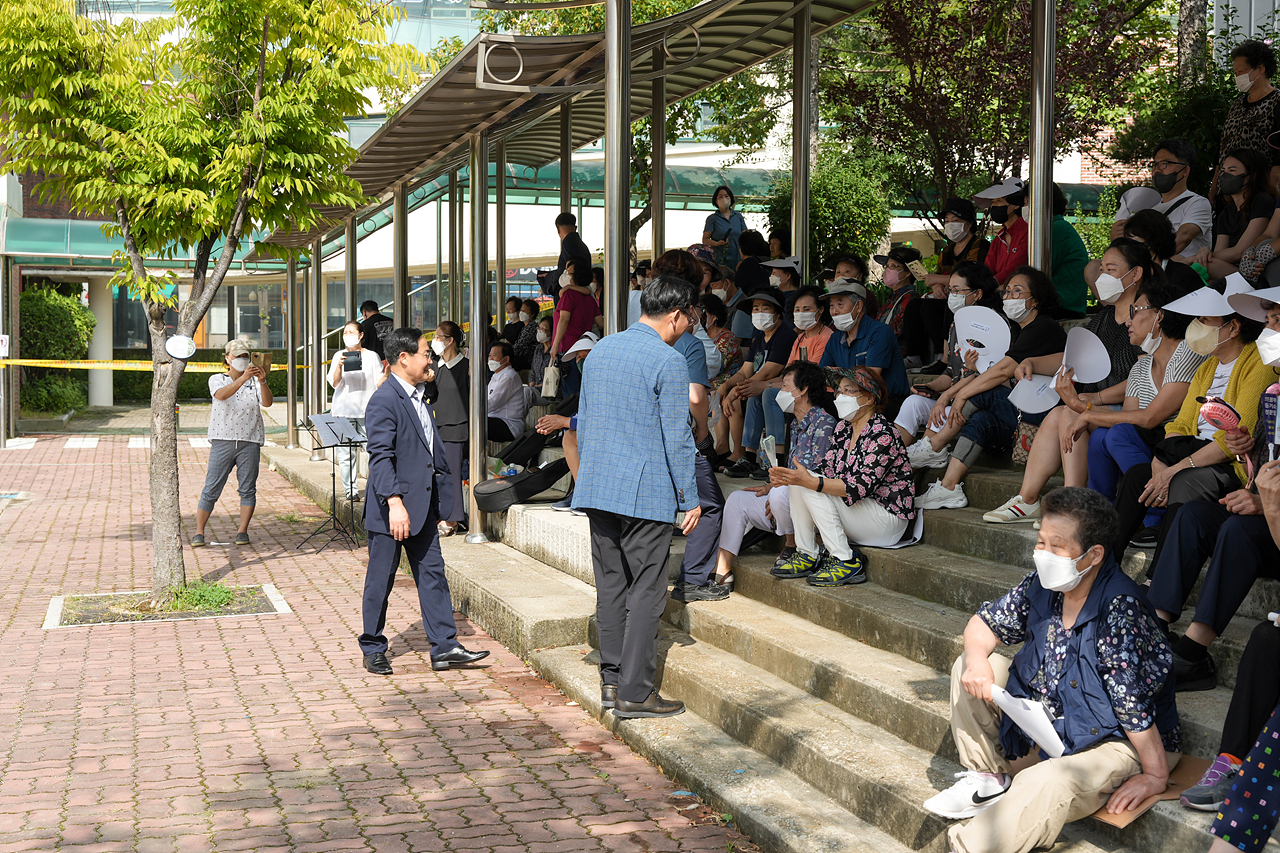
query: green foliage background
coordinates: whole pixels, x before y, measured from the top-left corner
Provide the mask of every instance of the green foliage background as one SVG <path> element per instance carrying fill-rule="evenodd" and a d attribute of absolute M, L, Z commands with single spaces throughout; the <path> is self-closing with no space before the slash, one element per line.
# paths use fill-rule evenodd
<path fill-rule="evenodd" d="M 26 287 L 19 299 L 19 350 L 24 358 L 45 359 L 83 359 L 87 357 L 89 343 L 97 321 L 91 311 L 81 304 L 78 298 L 60 293 L 52 287 L 37 285 Z M 21 396 L 21 408 L 33 411 L 60 413 L 87 405 L 87 378 L 83 372 L 41 368 L 25 368 Z"/>

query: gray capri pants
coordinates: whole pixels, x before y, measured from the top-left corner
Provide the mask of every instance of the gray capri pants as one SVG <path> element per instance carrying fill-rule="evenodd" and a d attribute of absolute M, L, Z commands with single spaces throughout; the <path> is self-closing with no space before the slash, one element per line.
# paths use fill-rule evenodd
<path fill-rule="evenodd" d="M 236 470 L 241 506 L 256 506 L 256 481 L 258 476 L 261 456 L 261 445 L 256 442 L 212 439 L 206 481 L 197 506 L 201 511 L 212 512 L 219 498 L 233 466 Z"/>

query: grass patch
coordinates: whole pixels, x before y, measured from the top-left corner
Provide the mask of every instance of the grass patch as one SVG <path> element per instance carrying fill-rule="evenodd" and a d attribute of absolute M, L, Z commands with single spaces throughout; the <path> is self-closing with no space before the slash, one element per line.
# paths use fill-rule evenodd
<path fill-rule="evenodd" d="M 175 612 L 187 612 L 219 610 L 235 600 L 236 591 L 217 582 L 211 583 L 201 580 L 186 585 L 178 591 L 168 609 Z"/>
<path fill-rule="evenodd" d="M 277 520 L 290 524 L 296 524 L 305 522 L 308 519 L 295 511 L 288 511 L 290 512 L 281 513 L 276 516 Z"/>

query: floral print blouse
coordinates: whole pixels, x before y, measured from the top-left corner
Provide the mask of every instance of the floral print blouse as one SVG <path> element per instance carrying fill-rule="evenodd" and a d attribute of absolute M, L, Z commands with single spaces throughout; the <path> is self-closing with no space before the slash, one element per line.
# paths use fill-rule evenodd
<path fill-rule="evenodd" d="M 830 446 L 817 467 L 809 471 L 825 478 L 842 480 L 846 486 L 845 504 L 851 506 L 859 500 L 869 499 L 879 504 L 895 516 L 911 521 L 915 519 L 913 478 L 905 447 L 898 432 L 891 422 L 882 415 L 876 414 L 869 419 L 858 436 L 854 436 L 850 421 L 840 420 L 835 427 Z"/>
<path fill-rule="evenodd" d="M 739 370 L 744 362 L 739 341 L 730 328 L 725 328 L 713 341 L 721 355 L 721 370 L 712 380 L 713 389 L 718 389 L 725 381 Z"/>
<path fill-rule="evenodd" d="M 835 417 L 817 406 L 812 406 L 804 417 L 796 421 L 792 427 L 791 449 L 788 459 L 788 467 L 795 469 L 804 468 L 811 471 L 829 451 L 833 440 L 833 432 L 837 427 L 837 421 Z"/>
<path fill-rule="evenodd" d="M 1101 677 L 1120 725 L 1129 732 L 1145 731 L 1156 723 L 1155 701 L 1166 680 L 1172 676 L 1172 653 L 1154 620 L 1146 617 L 1142 605 L 1131 596 L 1118 596 L 1109 603 L 1097 628 L 1097 654 Z M 1054 592 L 1054 613 L 1045 633 L 1046 650 L 1042 669 L 1028 685 L 1058 717 L 1064 712 L 1057 687 L 1065 671 L 1072 633 L 1063 624 L 1063 595 Z M 1033 572 L 997 601 L 984 604 L 977 613 L 1003 644 L 1012 645 L 1025 641 L 1030 607 L 1027 591 L 1037 575 Z M 1163 747 L 1168 751 L 1180 752 L 1181 735 L 1180 726 L 1162 734 Z"/>

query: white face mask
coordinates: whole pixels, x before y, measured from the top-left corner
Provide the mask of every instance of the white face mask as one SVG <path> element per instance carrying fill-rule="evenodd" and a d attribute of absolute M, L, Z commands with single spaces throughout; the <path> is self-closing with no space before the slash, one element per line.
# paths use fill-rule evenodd
<path fill-rule="evenodd" d="M 442 355 L 446 348 L 446 344 L 440 339 L 436 338 L 431 341 L 431 347 L 433 351 L 437 356 Z"/>
<path fill-rule="evenodd" d="M 507 312 L 506 316 L 507 322 L 511 323 L 516 321 L 518 316 L 518 312 Z"/>
<path fill-rule="evenodd" d="M 1078 585 L 1087 569 L 1082 571 L 1077 568 L 1079 561 L 1084 559 L 1088 552 L 1076 558 L 1063 557 L 1046 550 L 1035 550 L 1032 555 L 1041 585 L 1048 590 L 1058 592 L 1070 591 Z"/>
<path fill-rule="evenodd" d="M 1267 328 L 1262 331 L 1256 342 L 1261 360 L 1266 364 L 1273 367 L 1280 366 L 1280 332 Z"/>
<path fill-rule="evenodd" d="M 1241 75 L 1236 75 L 1234 79 L 1237 89 L 1241 92 L 1248 92 L 1251 88 L 1254 82 L 1250 77 L 1249 73 Z"/>
<path fill-rule="evenodd" d="M 594 294 L 599 292 L 599 284 L 594 281 L 590 285 L 590 291 Z"/>
<path fill-rule="evenodd" d="M 957 242 L 963 238 L 967 232 L 967 223 L 961 222 L 949 222 L 944 224 L 944 236 L 953 242 Z"/>
<path fill-rule="evenodd" d="M 769 281 L 771 287 L 777 288 L 781 288 L 781 279 L 775 274 L 771 274 Z"/>
<path fill-rule="evenodd" d="M 1124 285 L 1123 277 L 1117 277 L 1108 273 L 1100 273 L 1096 281 L 1096 287 L 1099 300 L 1104 303 L 1109 304 L 1116 302 L 1123 293 L 1130 285 Z"/>
<path fill-rule="evenodd" d="M 816 325 L 817 319 L 817 312 L 795 312 L 794 317 L 794 325 L 801 330 L 807 330 Z"/>
<path fill-rule="evenodd" d="M 967 294 L 952 293 L 948 295 L 947 300 L 948 307 L 953 313 L 960 310 L 967 305 Z"/>
<path fill-rule="evenodd" d="M 835 407 L 839 418 L 843 420 L 850 420 L 864 407 L 859 398 L 843 394 L 839 394 L 835 400 Z"/>
<path fill-rule="evenodd" d="M 249 368 L 251 361 L 248 357 L 242 356 L 234 358 L 230 363 L 230 366 L 235 370 L 242 373 Z"/>
<path fill-rule="evenodd" d="M 360 338 L 359 334 L 350 333 L 344 334 L 343 338 L 344 344 L 348 347 L 355 347 L 360 342 Z"/>
<path fill-rule="evenodd" d="M 853 312 L 843 314 L 832 315 L 832 322 L 835 328 L 840 331 L 847 331 L 854 326 L 855 321 Z"/>
<path fill-rule="evenodd" d="M 768 312 L 752 313 L 752 323 L 755 328 L 762 331 L 768 331 L 776 325 L 776 320 L 773 314 Z"/>
<path fill-rule="evenodd" d="M 730 206 L 730 202 L 727 197 L 722 195 L 717 201 L 717 205 L 719 209 L 723 211 L 728 209 Z"/>
<path fill-rule="evenodd" d="M 1149 355 L 1153 354 L 1159 347 L 1163 339 L 1162 337 L 1153 337 L 1153 333 L 1148 333 L 1146 337 L 1140 346 L 1143 352 Z"/>
<path fill-rule="evenodd" d="M 1015 322 L 1019 322 L 1027 316 L 1030 312 L 1026 305 L 1026 299 L 1005 299 L 1003 302 L 1003 310 L 1006 316 L 1011 320 Z"/>
<path fill-rule="evenodd" d="M 502 364 L 500 361 L 488 360 L 487 365 L 490 372 L 495 373 L 502 369 Z"/>
<path fill-rule="evenodd" d="M 537 342 L 541 343 L 545 343 L 550 339 L 550 335 L 546 332 L 540 329 L 536 334 L 536 338 Z"/>
<path fill-rule="evenodd" d="M 711 289 L 711 293 L 722 301 L 727 300 L 727 290 L 720 288 L 715 289 Z"/>
<path fill-rule="evenodd" d="M 526 323 L 530 320 L 530 313 L 521 311 L 518 315 L 520 321 Z"/>
<path fill-rule="evenodd" d="M 561 287 L 567 287 L 572 285 L 572 279 L 567 269 L 562 272 L 558 282 Z"/>
<path fill-rule="evenodd" d="M 794 411 L 795 398 L 793 394 L 785 390 L 780 390 L 776 397 L 776 401 L 779 407 L 784 414 L 790 414 Z"/>

